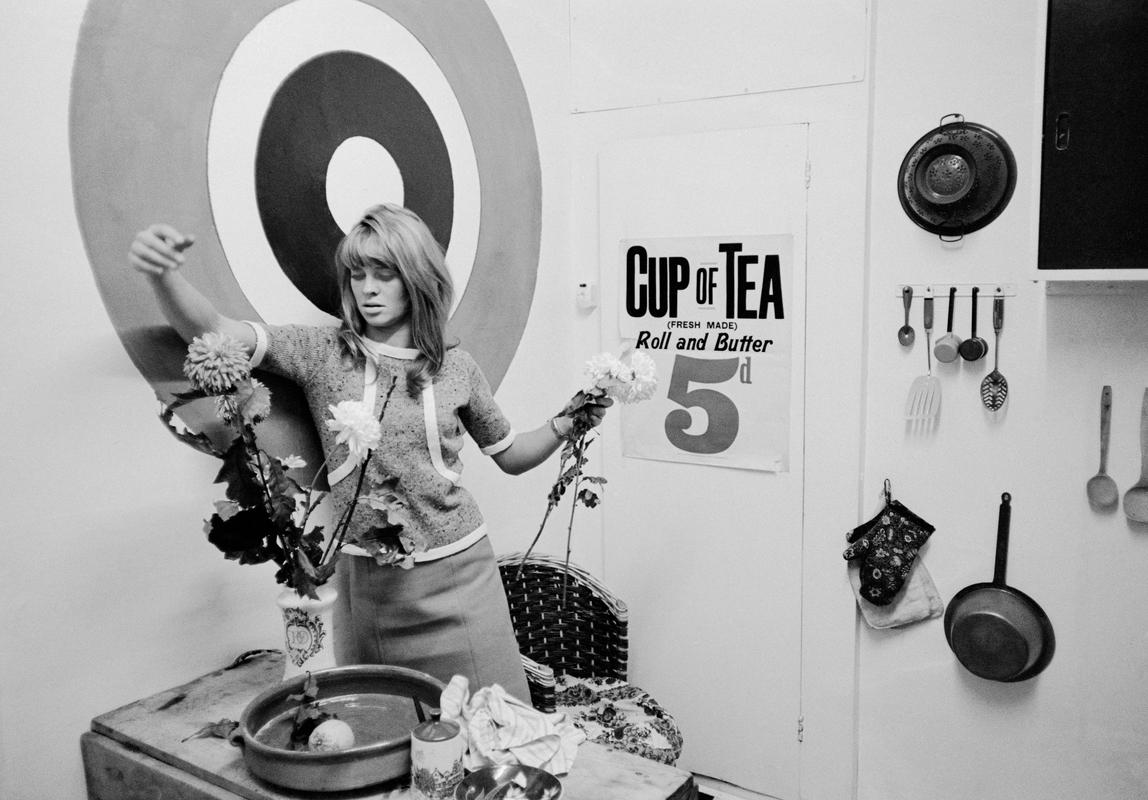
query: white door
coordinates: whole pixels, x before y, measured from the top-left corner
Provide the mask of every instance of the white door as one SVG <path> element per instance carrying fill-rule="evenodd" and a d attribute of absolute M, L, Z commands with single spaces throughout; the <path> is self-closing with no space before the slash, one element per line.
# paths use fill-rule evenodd
<path fill-rule="evenodd" d="M 599 219 L 603 344 L 617 353 L 625 344 L 619 334 L 619 242 L 695 237 L 789 236 L 792 262 L 784 292 L 789 335 L 788 395 L 780 398 L 782 410 L 788 412 L 786 458 L 781 472 L 623 457 L 619 437 L 603 437 L 601 456 L 609 482 L 603 507 L 605 581 L 630 604 L 631 680 L 649 691 L 676 717 L 687 737 L 681 767 L 781 798 L 798 797 L 798 727 L 801 711 L 803 502 L 805 458 L 805 329 L 808 126 L 802 124 L 625 141 L 601 153 L 599 164 L 600 196 Z M 709 424 L 705 404 L 680 404 L 693 416 L 690 432 L 703 437 Z M 737 377 L 723 376 L 703 388 L 733 397 Z M 659 374 L 663 399 L 670 390 L 670 374 Z M 764 442 L 736 442 L 750 450 Z"/>

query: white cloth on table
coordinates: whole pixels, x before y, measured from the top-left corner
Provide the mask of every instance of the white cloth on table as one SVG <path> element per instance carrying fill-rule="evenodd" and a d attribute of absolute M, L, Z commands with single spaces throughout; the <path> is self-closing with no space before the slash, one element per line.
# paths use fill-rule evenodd
<path fill-rule="evenodd" d="M 576 758 L 578 747 L 587 737 L 561 712 L 546 714 L 509 694 L 498 683 L 482 688 L 470 695 L 468 678 L 456 674 L 442 692 L 440 702 L 441 717 L 459 724 L 467 744 L 464 765 L 468 770 L 488 765 L 515 764 L 537 767 L 556 776 L 568 773 Z"/>

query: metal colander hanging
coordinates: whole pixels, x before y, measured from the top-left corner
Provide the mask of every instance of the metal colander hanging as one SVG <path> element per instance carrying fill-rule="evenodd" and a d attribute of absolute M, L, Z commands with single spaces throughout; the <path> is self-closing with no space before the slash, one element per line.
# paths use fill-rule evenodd
<path fill-rule="evenodd" d="M 1004 210 L 1012 196 L 1016 181 L 1016 162 L 1009 145 L 995 131 L 977 123 L 966 122 L 961 114 L 949 114 L 940 120 L 940 125 L 920 138 L 907 153 L 902 162 L 898 179 L 898 188 L 901 205 L 912 221 L 920 227 L 943 238 L 958 239 L 989 224 Z"/>

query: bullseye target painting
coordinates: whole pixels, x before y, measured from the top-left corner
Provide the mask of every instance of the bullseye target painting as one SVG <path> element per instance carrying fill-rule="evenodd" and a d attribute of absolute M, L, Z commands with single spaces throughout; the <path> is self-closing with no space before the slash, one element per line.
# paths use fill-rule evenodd
<path fill-rule="evenodd" d="M 497 389 L 519 344 L 533 297 L 540 244 L 540 168 L 532 116 L 518 71 L 497 23 L 482 0 L 425 3 L 418 0 L 205 0 L 175 4 L 130 0 L 90 0 L 79 36 L 72 81 L 70 140 L 75 207 L 88 256 L 107 311 L 126 350 L 143 376 L 161 395 L 180 387 L 184 344 L 167 325 L 145 282 L 123 264 L 133 232 L 162 220 L 197 238 L 184 268 L 193 284 L 226 316 L 279 323 L 333 324 L 338 295 L 332 259 L 337 242 L 366 207 L 385 200 L 418 212 L 445 249 L 457 292 L 450 326 Z M 297 439 L 311 422 L 301 397 L 292 385 L 275 381 L 277 417 L 266 435 Z M 317 442 L 284 442 L 286 449 L 317 453 Z"/>

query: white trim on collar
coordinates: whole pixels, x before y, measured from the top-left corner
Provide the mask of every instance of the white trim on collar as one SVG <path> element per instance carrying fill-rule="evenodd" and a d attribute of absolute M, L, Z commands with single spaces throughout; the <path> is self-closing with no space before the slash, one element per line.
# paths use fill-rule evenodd
<path fill-rule="evenodd" d="M 367 350 L 375 357 L 386 356 L 398 359 L 409 360 L 413 360 L 417 358 L 421 352 L 416 348 L 402 348 L 389 345 L 385 343 L 375 342 L 364 337 L 362 341 Z"/>

